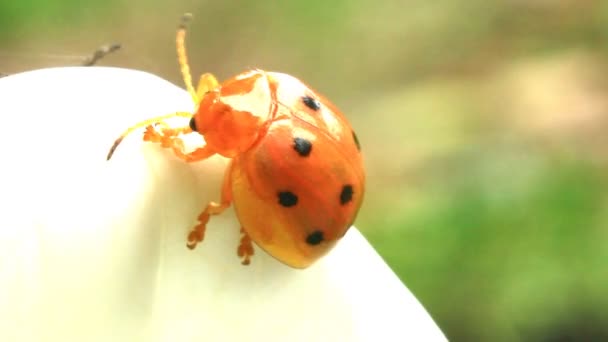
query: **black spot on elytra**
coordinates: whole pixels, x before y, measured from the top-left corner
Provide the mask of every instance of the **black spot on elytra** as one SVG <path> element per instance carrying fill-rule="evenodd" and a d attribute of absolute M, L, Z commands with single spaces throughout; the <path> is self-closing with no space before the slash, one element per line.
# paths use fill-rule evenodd
<path fill-rule="evenodd" d="M 317 111 L 321 109 L 321 105 L 319 101 L 316 99 L 308 95 L 306 95 L 302 97 L 302 100 L 305 105 L 312 110 Z"/>
<path fill-rule="evenodd" d="M 296 195 L 289 191 L 283 191 L 278 193 L 278 200 L 279 204 L 285 207 L 291 207 L 296 205 L 298 201 L 298 197 Z"/>
<path fill-rule="evenodd" d="M 344 185 L 340 194 L 340 203 L 341 205 L 345 205 L 346 204 L 352 200 L 353 193 L 353 189 L 352 185 Z"/>
<path fill-rule="evenodd" d="M 361 147 L 357 136 L 354 131 L 350 131 L 352 132 L 352 136 L 356 146 L 359 151 L 361 150 Z"/>
<path fill-rule="evenodd" d="M 312 143 L 307 139 L 298 137 L 294 137 L 294 144 L 293 148 L 299 155 L 303 157 L 307 157 L 310 153 L 312 148 Z"/>
<path fill-rule="evenodd" d="M 197 130 L 195 121 L 194 116 L 190 119 L 189 123 L 189 127 L 190 127 L 192 131 L 196 132 Z"/>
<path fill-rule="evenodd" d="M 324 239 L 324 235 L 322 231 L 318 230 L 315 230 L 315 231 L 309 234 L 306 238 L 306 243 L 310 245 L 317 245 L 321 243 Z"/>

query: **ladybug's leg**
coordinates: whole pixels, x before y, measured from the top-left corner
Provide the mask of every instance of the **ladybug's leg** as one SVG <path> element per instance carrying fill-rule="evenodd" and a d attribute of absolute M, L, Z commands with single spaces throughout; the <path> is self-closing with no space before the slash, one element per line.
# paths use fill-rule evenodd
<path fill-rule="evenodd" d="M 107 155 L 107 161 L 111 158 L 117 147 L 128 134 L 142 127 L 146 127 L 146 132 L 144 135 L 144 141 L 159 142 L 165 141 L 165 147 L 169 147 L 173 145 L 171 141 L 171 137 L 175 138 L 180 133 L 187 133 L 192 131 L 188 126 L 172 130 L 165 129 L 165 133 L 154 132 L 154 127 L 148 127 L 155 125 L 161 125 L 168 129 L 168 126 L 162 122 L 165 120 L 178 117 L 191 118 L 193 114 L 185 112 L 176 112 L 171 114 L 161 116 L 142 121 L 130 127 L 121 134 L 114 142 Z M 163 138 L 164 134 L 168 136 L 167 138 Z"/>
<path fill-rule="evenodd" d="M 189 133 L 191 129 L 184 127 L 170 128 L 166 123 L 161 121 L 162 122 L 157 122 L 152 125 L 146 126 L 145 131 L 142 140 L 155 143 L 160 143 L 163 148 L 170 148 L 174 147 L 175 141 L 181 133 Z"/>
<path fill-rule="evenodd" d="M 170 128 L 164 122 L 160 122 L 156 125 L 161 126 L 159 130 L 153 125 L 147 125 L 143 140 L 146 141 L 160 143 L 163 148 L 171 148 L 175 155 L 179 158 L 187 162 L 193 162 L 205 159 L 215 154 L 215 151 L 210 148 L 206 145 L 191 152 L 185 152 L 185 147 L 183 141 L 179 135 L 192 132 L 188 126 L 184 127 Z"/>
<path fill-rule="evenodd" d="M 188 235 L 187 248 L 194 249 L 198 243 L 203 241 L 206 229 L 206 226 L 211 216 L 221 214 L 225 209 L 229 207 L 232 200 L 231 184 L 232 162 L 226 170 L 221 192 L 221 199 L 220 203 L 213 202 L 209 202 L 203 211 L 199 214 L 198 219 L 199 222 Z"/>
<path fill-rule="evenodd" d="M 249 265 L 251 256 L 253 257 L 254 251 L 251 238 L 243 228 L 241 228 L 241 236 L 240 243 L 237 249 L 237 254 L 242 260 L 242 265 Z"/>
<path fill-rule="evenodd" d="M 223 198 L 222 203 L 209 202 L 203 212 L 199 214 L 198 219 L 199 223 L 192 229 L 188 235 L 187 246 L 190 249 L 194 249 L 198 243 L 203 241 L 206 229 L 206 226 L 209 220 L 211 215 L 217 215 L 221 214 L 224 210 L 230 206 L 230 201 L 225 202 Z"/>

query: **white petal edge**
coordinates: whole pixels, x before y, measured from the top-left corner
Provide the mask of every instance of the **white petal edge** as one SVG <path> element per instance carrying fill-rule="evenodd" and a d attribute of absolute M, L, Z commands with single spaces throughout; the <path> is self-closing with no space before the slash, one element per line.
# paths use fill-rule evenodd
<path fill-rule="evenodd" d="M 225 159 L 216 158 L 189 166 L 157 147 L 141 142 L 141 133 L 135 133 L 124 141 L 111 161 L 104 160 L 109 147 L 121 131 L 139 120 L 176 111 L 192 111 L 193 104 L 185 91 L 156 76 L 141 71 L 102 67 L 74 67 L 37 70 L 0 78 L 0 155 L 0 341 L 51 341 L 84 340 L 143 341 L 443 341 L 447 340 L 422 306 L 354 227 L 330 254 L 306 270 L 295 270 L 284 266 L 257 248 L 250 267 L 241 266 L 235 254 L 240 226 L 232 210 L 211 220 L 205 240 L 192 252 L 185 247 L 185 237 L 206 201 L 218 199 Z"/>

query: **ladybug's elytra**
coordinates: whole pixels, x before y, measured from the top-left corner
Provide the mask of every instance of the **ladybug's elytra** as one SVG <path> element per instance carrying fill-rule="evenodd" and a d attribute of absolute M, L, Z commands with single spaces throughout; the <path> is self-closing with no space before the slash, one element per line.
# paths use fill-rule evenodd
<path fill-rule="evenodd" d="M 203 240 L 207 223 L 212 215 L 217 215 L 233 204 L 241 226 L 241 239 L 237 252 L 244 265 L 249 264 L 254 251 L 252 241 L 276 259 L 294 268 L 305 268 L 327 253 L 346 232 L 352 224 L 362 203 L 365 185 L 365 174 L 357 136 L 343 115 L 332 103 L 296 78 L 286 74 L 255 69 L 243 72 L 220 84 L 212 74 L 205 74 L 201 77 L 196 91 L 192 85 L 184 44 L 186 31 L 185 24 L 190 15 L 186 15 L 177 32 L 177 46 L 178 58 L 185 84 L 197 106 L 196 113 L 175 113 L 142 122 L 130 128 L 117 139 L 107 156 L 108 160 L 126 134 L 137 128 L 145 126 L 144 141 L 155 142 L 171 149 L 177 157 L 187 162 L 197 162 L 217 154 L 231 159 L 225 173 L 220 202 L 209 202 L 198 218 L 198 223 L 188 235 L 187 246 L 192 249 Z M 203 136 L 205 144 L 191 152 L 185 152 L 182 136 L 194 132 Z M 163 120 L 175 116 L 190 117 L 189 126 L 169 127 Z"/>

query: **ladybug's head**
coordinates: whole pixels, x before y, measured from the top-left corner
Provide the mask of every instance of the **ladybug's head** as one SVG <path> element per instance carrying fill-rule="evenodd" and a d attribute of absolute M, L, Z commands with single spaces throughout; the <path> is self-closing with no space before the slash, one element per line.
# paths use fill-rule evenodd
<path fill-rule="evenodd" d="M 272 116 L 274 106 L 273 101 L 273 93 L 270 82 L 265 72 L 258 70 L 252 70 L 237 75 L 204 94 L 200 101 L 197 111 L 191 119 L 189 125 L 192 130 L 202 135 L 209 147 L 219 154 L 230 158 L 246 151 L 253 145 L 264 132 L 265 125 Z"/>

